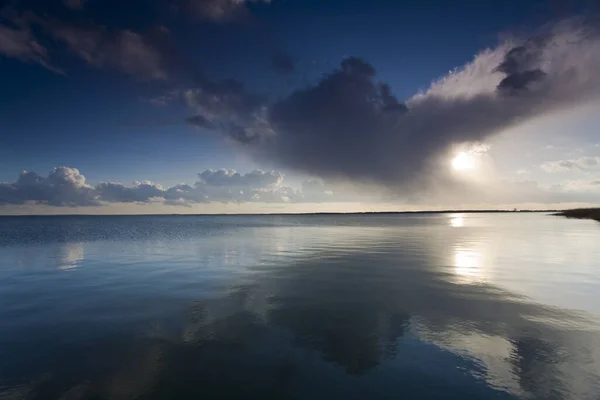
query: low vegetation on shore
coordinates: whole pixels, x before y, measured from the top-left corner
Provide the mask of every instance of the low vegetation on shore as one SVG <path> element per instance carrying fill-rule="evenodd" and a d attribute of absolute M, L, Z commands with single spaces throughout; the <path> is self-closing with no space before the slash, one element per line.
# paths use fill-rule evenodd
<path fill-rule="evenodd" d="M 554 215 L 564 216 L 568 218 L 587 219 L 592 219 L 600 222 L 600 208 L 585 208 L 581 209 L 575 209 L 562 211 Z"/>

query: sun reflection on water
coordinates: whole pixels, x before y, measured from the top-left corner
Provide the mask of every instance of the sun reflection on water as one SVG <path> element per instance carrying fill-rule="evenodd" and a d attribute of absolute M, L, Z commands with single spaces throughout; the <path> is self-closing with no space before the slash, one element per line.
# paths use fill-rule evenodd
<path fill-rule="evenodd" d="M 462 214 L 453 214 L 455 215 L 451 215 L 450 224 L 452 227 L 456 227 L 456 228 L 465 226 L 464 225 L 464 218 Z"/>
<path fill-rule="evenodd" d="M 483 253 L 472 248 L 457 246 L 454 251 L 454 258 L 453 263 L 454 269 L 454 273 L 458 279 L 458 283 L 471 284 L 483 281 L 485 281 L 484 264 Z"/>

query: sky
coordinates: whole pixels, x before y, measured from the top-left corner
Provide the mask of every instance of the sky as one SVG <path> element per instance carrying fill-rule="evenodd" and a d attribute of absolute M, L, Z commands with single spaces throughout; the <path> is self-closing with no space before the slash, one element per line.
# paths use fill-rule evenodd
<path fill-rule="evenodd" d="M 328 212 L 516 208 L 545 209 L 597 205 L 600 200 L 600 3 L 592 0 L 389 1 L 381 0 L 0 0 L 0 214 L 247 213 Z"/>

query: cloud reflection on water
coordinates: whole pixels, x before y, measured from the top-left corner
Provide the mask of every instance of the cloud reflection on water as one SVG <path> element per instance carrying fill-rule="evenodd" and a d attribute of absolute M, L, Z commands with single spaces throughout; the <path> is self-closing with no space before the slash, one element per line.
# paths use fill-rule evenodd
<path fill-rule="evenodd" d="M 86 246 L 86 259 L 135 250 L 140 255 L 137 264 L 122 265 L 111 290 L 120 308 L 104 314 L 101 339 L 53 340 L 53 336 L 40 334 L 38 351 L 21 353 L 23 364 L 36 365 L 35 360 L 47 360 L 30 372 L 31 398 L 70 396 L 74 398 L 165 398 L 205 396 L 279 398 L 331 398 L 336 396 L 346 398 L 477 398 L 591 399 L 600 392 L 600 341 L 596 323 L 587 315 L 540 305 L 523 296 L 494 285 L 494 263 L 497 258 L 493 237 L 464 220 L 464 229 L 455 230 L 443 218 L 442 226 L 417 223 L 410 226 L 379 227 L 367 226 L 296 226 L 241 229 L 224 237 L 177 240 L 170 239 L 117 243 L 99 242 Z M 147 322 L 108 334 L 132 317 L 134 303 Z M 213 278 L 226 285 L 208 295 L 202 292 Z M 68 336 L 63 315 L 53 322 Z M 82 307 L 98 306 L 91 292 Z M 140 280 L 158 270 L 156 280 Z M 86 332 L 85 320 L 73 331 Z M 108 268 L 103 274 L 117 274 Z M 216 278 L 212 271 L 222 271 Z"/>
<path fill-rule="evenodd" d="M 452 352 L 458 357 L 442 368 L 452 368 L 471 359 L 477 363 L 464 367 L 475 380 L 483 380 L 491 387 L 512 395 L 547 399 L 560 398 L 589 398 L 598 388 L 598 361 L 584 362 L 580 357 L 588 349 L 600 346 L 597 335 L 583 330 L 586 322 L 580 316 L 534 304 L 523 298 L 488 285 L 458 285 L 441 273 L 434 258 L 424 263 L 419 247 L 398 247 L 398 231 L 392 241 L 388 230 L 362 232 L 360 246 L 355 235 L 348 235 L 349 243 L 344 253 L 318 250 L 288 264 L 259 268 L 262 274 L 251 284 L 236 289 L 224 300 L 198 304 L 193 318 L 205 321 L 186 331 L 187 342 L 194 346 L 204 346 L 212 341 L 228 338 L 241 345 L 265 337 L 280 329 L 290 333 L 295 348 L 307 348 L 321 355 L 324 361 L 340 366 L 347 374 L 362 376 L 373 370 L 409 375 L 415 364 L 405 358 L 421 346 L 414 338 Z M 464 268 L 479 268 L 483 258 L 472 251 L 460 253 L 450 247 Z M 422 388 L 441 377 L 426 374 L 418 377 Z M 396 384 L 385 383 L 392 392 L 403 385 L 410 389 L 410 383 L 398 377 Z M 568 329 L 562 329 L 547 321 L 560 320 Z M 292 364 L 301 369 L 306 366 L 293 359 Z M 450 385 L 444 389 L 447 394 L 457 389 Z M 344 234 L 337 232 L 336 240 L 343 242 Z"/>

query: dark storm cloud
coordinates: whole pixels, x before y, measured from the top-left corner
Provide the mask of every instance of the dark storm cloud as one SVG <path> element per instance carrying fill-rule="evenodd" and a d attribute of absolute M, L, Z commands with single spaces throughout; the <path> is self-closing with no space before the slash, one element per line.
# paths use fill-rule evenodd
<path fill-rule="evenodd" d="M 380 183 L 390 188 L 422 187 L 442 182 L 451 182 L 446 166 L 440 168 L 438 163 L 441 158 L 448 159 L 451 148 L 457 144 L 480 142 L 518 123 L 600 99 L 600 45 L 597 28 L 575 20 L 569 20 L 548 28 L 541 39 L 525 40 L 513 39 L 494 49 L 483 51 L 470 63 L 433 83 L 428 90 L 402 102 L 394 96 L 388 84 L 378 81 L 375 68 L 365 60 L 354 58 L 345 59 L 338 68 L 313 86 L 299 90 L 270 106 L 265 118 L 266 128 L 250 142 L 247 135 L 226 135 L 251 146 L 258 160 L 265 160 L 319 177 Z"/>
<path fill-rule="evenodd" d="M 404 113 L 404 109 L 385 85 L 381 85 L 374 81 L 375 73 L 374 67 L 359 58 L 350 58 L 343 61 L 339 69 L 328 76 L 316 86 L 296 92 L 287 98 L 273 105 L 269 114 L 269 120 L 276 134 L 268 143 L 269 155 L 292 167 L 323 176 L 345 175 L 360 178 L 373 172 L 372 168 L 377 168 L 382 150 L 376 147 L 383 144 L 387 135 L 391 140 L 398 120 Z"/>

